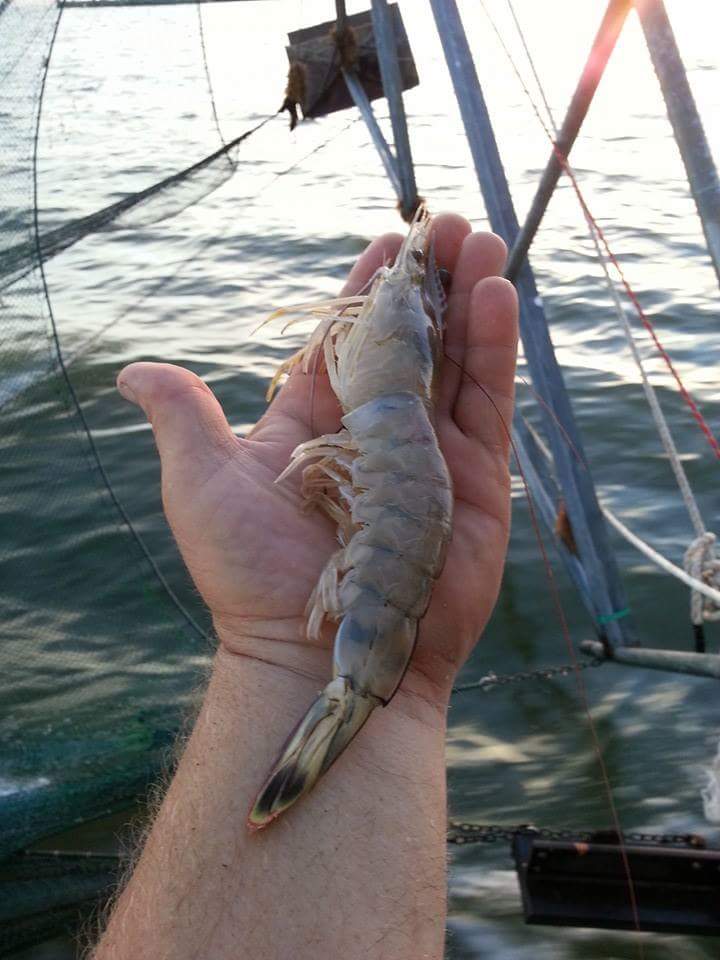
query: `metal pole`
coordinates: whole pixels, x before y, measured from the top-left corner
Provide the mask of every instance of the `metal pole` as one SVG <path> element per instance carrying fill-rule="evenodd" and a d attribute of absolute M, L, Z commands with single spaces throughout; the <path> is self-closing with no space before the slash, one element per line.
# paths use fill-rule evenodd
<path fill-rule="evenodd" d="M 548 464 L 539 449 L 532 431 L 519 415 L 515 415 L 513 426 L 513 440 L 514 450 L 535 510 L 553 536 L 555 544 L 568 573 L 591 617 L 595 617 L 595 607 L 584 568 L 577 555 L 571 552 L 557 535 L 556 525 L 559 499 L 557 488 L 547 468 Z"/>
<path fill-rule="evenodd" d="M 582 444 L 549 333 L 548 327 L 531 268 L 525 259 L 518 273 L 517 286 L 520 303 L 520 326 L 526 358 L 535 387 L 547 406 L 542 408 L 544 422 L 573 534 L 593 598 L 596 630 L 611 646 L 634 641 L 625 595 L 589 470 L 586 465 Z M 492 228 L 511 246 L 518 233 L 518 223 L 487 110 L 455 0 L 430 0 Z"/>
<path fill-rule="evenodd" d="M 379 154 L 387 175 L 391 182 L 400 202 L 403 202 L 403 192 L 397 163 L 383 135 L 366 94 L 356 73 L 343 68 L 342 73 L 349 92 L 364 121 Z"/>
<path fill-rule="evenodd" d="M 610 0 L 594 41 L 556 141 L 556 148 L 562 157 L 568 157 L 591 103 L 610 56 L 615 46 L 631 6 L 632 0 Z M 506 264 L 505 277 L 514 281 L 531 245 L 563 169 L 563 165 L 554 149 L 547 163 L 525 221 L 514 242 Z"/>
<path fill-rule="evenodd" d="M 656 74 L 660 83 L 668 114 L 686 171 L 690 187 L 702 225 L 713 266 L 720 282 L 720 182 L 710 149 L 687 78 L 685 70 L 665 8 L 662 0 L 636 0 L 636 7 Z"/>
<path fill-rule="evenodd" d="M 345 28 L 347 20 L 346 5 L 345 0 L 335 0 L 336 12 L 336 25 L 338 32 Z"/>
<path fill-rule="evenodd" d="M 418 197 L 402 93 L 402 80 L 397 57 L 397 45 L 387 0 L 372 0 L 372 23 L 384 92 L 388 102 L 393 130 L 397 163 L 401 184 L 401 210 L 403 217 L 407 220 L 413 215 L 418 203 Z"/>
<path fill-rule="evenodd" d="M 621 663 L 652 669 L 708 677 L 720 678 L 720 655 L 645 648 L 618 648 L 613 651 L 608 659 Z M 580 644 L 581 651 L 599 658 L 606 658 L 607 652 L 599 642 L 587 640 Z"/>

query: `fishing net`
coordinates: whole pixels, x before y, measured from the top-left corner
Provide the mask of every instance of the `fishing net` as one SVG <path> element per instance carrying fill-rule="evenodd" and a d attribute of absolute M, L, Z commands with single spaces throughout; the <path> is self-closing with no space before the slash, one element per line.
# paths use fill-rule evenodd
<path fill-rule="evenodd" d="M 164 156 L 147 186 L 64 223 L 46 222 L 38 201 L 38 128 L 49 65 L 62 11 L 53 0 L 0 0 L 0 417 L 0 554 L 3 615 L 0 621 L 0 671 L 3 709 L 0 721 L 0 954 L 42 937 L 77 917 L 77 908 L 110 887 L 113 871 L 108 862 L 18 855 L 42 838 L 128 805 L 156 777 L 210 653 L 209 626 L 179 562 L 156 497 L 131 516 L 132 484 L 124 465 L 129 458 L 141 463 L 140 480 L 149 491 L 160 489 L 150 435 L 135 435 L 113 393 L 114 358 L 87 366 L 78 361 L 106 318 L 99 312 L 67 334 L 65 311 L 53 307 L 54 292 L 46 271 L 49 259 L 99 231 L 128 231 L 169 218 L 199 200 L 234 174 L 238 145 L 267 119 L 217 148 L 218 130 L 213 129 L 206 156 L 195 163 L 182 154 L 169 164 Z M 206 88 L 200 68 L 197 87 Z"/>
<path fill-rule="evenodd" d="M 23 242 L 3 250 L 0 265 L 0 292 L 32 270 L 38 257 L 44 262 L 92 233 L 114 229 L 122 230 L 149 225 L 176 215 L 222 185 L 237 169 L 237 151 L 241 142 L 273 118 L 269 116 L 208 156 L 144 189 L 128 195 L 120 200 L 86 216 L 78 218 Z"/>

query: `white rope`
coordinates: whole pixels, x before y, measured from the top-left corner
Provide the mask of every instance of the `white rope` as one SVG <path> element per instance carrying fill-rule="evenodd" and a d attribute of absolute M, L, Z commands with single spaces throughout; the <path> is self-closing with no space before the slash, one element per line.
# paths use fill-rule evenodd
<path fill-rule="evenodd" d="M 655 390 L 649 380 L 625 311 L 622 305 L 616 285 L 609 272 L 607 261 L 600 246 L 595 228 L 591 221 L 586 217 L 598 258 L 604 273 L 608 289 L 612 297 L 616 312 L 622 326 L 633 357 L 640 373 L 643 389 L 662 443 L 668 458 L 697 537 L 702 537 L 706 531 L 698 506 L 692 491 L 666 420 L 659 404 Z"/>
<path fill-rule="evenodd" d="M 622 324 L 628 344 L 639 371 L 645 396 L 696 535 L 684 554 L 684 571 L 695 584 L 690 584 L 690 616 L 692 624 L 699 626 L 705 621 L 720 621 L 720 592 L 714 590 L 715 597 L 698 588 L 703 584 L 720 588 L 720 563 L 715 554 L 716 535 L 706 530 L 701 514 L 655 391 L 647 376 L 633 333 L 619 297 L 617 287 L 609 272 L 607 262 L 598 240 L 597 233 L 591 221 L 586 217 L 598 258 L 602 267 L 615 307 L 616 313 Z"/>
<path fill-rule="evenodd" d="M 631 327 L 624 309 L 615 283 L 609 272 L 607 260 L 601 248 L 595 227 L 590 218 L 585 214 L 587 223 L 606 282 L 633 358 L 640 374 L 642 386 L 656 427 L 696 535 L 686 551 L 684 558 L 685 572 L 697 583 L 703 582 L 716 583 L 720 588 L 720 564 L 715 555 L 715 535 L 707 531 L 665 417 L 662 411 L 654 388 L 649 380 Z M 690 604 L 691 623 L 701 625 L 704 620 L 720 620 L 720 602 L 711 599 L 696 587 L 691 587 Z"/>
<path fill-rule="evenodd" d="M 603 505 L 602 509 L 605 516 L 610 523 L 622 536 L 642 553 L 658 566 L 684 583 L 694 591 L 706 597 L 715 607 L 720 607 L 720 589 L 705 582 L 697 577 L 691 575 L 656 551 L 648 544 L 626 527 L 613 512 Z"/>
<path fill-rule="evenodd" d="M 714 585 L 720 588 L 720 563 L 715 554 L 715 535 L 707 531 L 669 428 L 652 385 L 649 380 L 631 327 L 615 282 L 610 274 L 607 259 L 601 247 L 596 227 L 584 205 L 583 212 L 616 312 L 640 375 L 645 396 L 696 536 L 687 549 L 684 558 L 685 571 L 681 571 L 667 560 L 660 565 L 677 575 L 682 572 L 684 576 L 678 577 L 691 586 L 690 608 L 692 624 L 700 625 L 705 620 L 720 620 L 720 591 L 712 589 L 709 594 L 701 586 Z M 556 140 L 558 135 L 558 129 L 511 0 L 506 0 L 539 91 Z M 620 532 L 620 526 L 647 555 L 660 556 L 605 510 L 606 515 Z M 541 125 L 545 126 L 539 111 L 518 72 L 518 77 L 532 103 Z M 512 58 L 500 37 L 501 43 L 517 74 Z M 567 170 L 571 171 L 570 162 L 566 159 Z"/>
<path fill-rule="evenodd" d="M 717 572 L 720 562 L 715 561 L 715 578 L 711 581 L 708 575 L 698 570 L 703 579 L 679 567 L 656 550 L 624 524 L 620 518 L 601 502 L 600 508 L 608 521 L 615 528 L 617 532 L 655 564 L 667 573 L 681 581 L 693 591 L 705 597 L 715 606 L 720 607 L 720 577 Z M 552 464 L 552 456 L 543 439 L 532 424 L 525 420 L 525 427 L 531 434 L 539 451 L 548 462 Z M 709 533 L 704 535 L 715 542 L 715 534 Z M 695 540 L 687 550 L 692 550 Z"/>
<path fill-rule="evenodd" d="M 670 561 L 629 529 L 606 505 L 599 503 L 604 515 L 617 532 L 655 564 L 688 586 L 694 593 L 706 598 L 711 612 L 720 607 L 720 561 L 714 559 L 713 576 L 709 577 L 704 567 L 708 561 L 702 554 L 702 566 L 698 568 L 693 554 L 694 572 L 688 572 Z M 542 438 L 529 422 L 525 420 L 525 426 L 531 434 L 539 451 L 548 462 L 552 464 L 552 455 Z M 715 535 L 707 532 L 704 536 L 704 543 L 715 544 Z M 704 619 L 720 619 L 716 611 L 713 616 L 704 615 Z M 691 545 L 685 555 L 687 564 L 687 556 L 693 549 L 697 539 Z"/>

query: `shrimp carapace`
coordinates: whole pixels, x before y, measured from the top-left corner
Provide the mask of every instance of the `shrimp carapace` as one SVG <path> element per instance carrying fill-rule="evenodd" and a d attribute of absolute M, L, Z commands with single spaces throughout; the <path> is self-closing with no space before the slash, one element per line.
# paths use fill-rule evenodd
<path fill-rule="evenodd" d="M 343 307 L 333 315 L 328 304 L 318 305 L 322 332 L 311 337 L 312 350 L 323 349 L 330 382 L 344 413 L 339 433 L 322 436 L 298 446 L 280 480 L 295 466 L 304 466 L 302 490 L 306 502 L 325 512 L 336 524 L 340 547 L 327 563 L 307 604 L 307 638 L 319 641 L 324 622 L 337 623 L 333 657 L 333 677 L 295 729 L 258 796 L 247 820 L 251 829 L 263 828 L 312 788 L 359 731 L 375 707 L 388 704 L 403 679 L 415 646 L 419 623 L 428 606 L 435 581 L 441 573 L 451 533 L 453 497 L 451 479 L 434 430 L 434 401 L 442 352 L 444 293 L 430 237 L 431 220 L 424 206 L 419 209 L 392 267 L 380 267 L 365 297 L 353 298 L 350 316 Z M 310 359 L 308 349 L 285 365 Z"/>

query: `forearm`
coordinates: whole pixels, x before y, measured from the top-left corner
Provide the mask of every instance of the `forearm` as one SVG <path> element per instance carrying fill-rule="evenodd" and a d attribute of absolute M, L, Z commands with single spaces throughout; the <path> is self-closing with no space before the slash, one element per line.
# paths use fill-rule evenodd
<path fill-rule="evenodd" d="M 237 656 L 220 651 L 199 718 L 132 878 L 121 896 L 94 957 L 99 960 L 200 958 L 204 960 L 339 957 L 348 960 L 442 958 L 446 893 L 445 840 L 444 709 L 418 696 L 400 692 L 387 708 L 376 710 L 357 739 L 307 797 L 267 830 L 251 835 L 245 825 L 248 810 L 276 754 L 329 673 L 329 655 L 314 650 L 303 663 L 309 676 L 247 656 Z"/>

